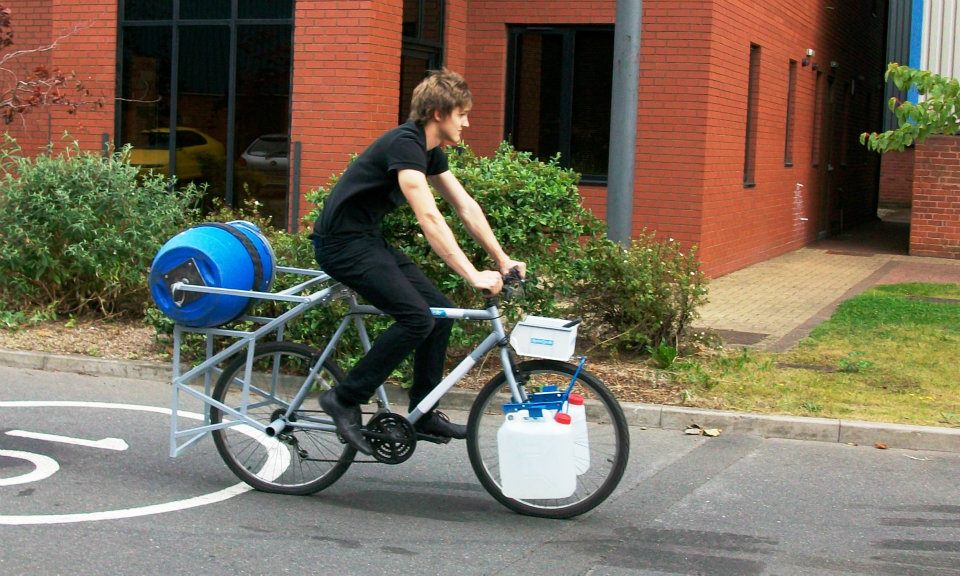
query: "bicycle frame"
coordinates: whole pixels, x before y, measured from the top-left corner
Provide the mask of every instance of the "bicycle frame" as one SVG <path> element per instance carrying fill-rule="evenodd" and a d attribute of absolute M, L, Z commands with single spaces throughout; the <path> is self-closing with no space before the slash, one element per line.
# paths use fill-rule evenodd
<path fill-rule="evenodd" d="M 189 285 L 178 283 L 172 286 L 173 291 L 199 292 L 284 301 L 295 304 L 291 309 L 275 318 L 243 317 L 262 326 L 252 331 L 184 327 L 178 324 L 174 326 L 173 383 L 171 406 L 170 457 L 175 457 L 210 432 L 227 427 L 245 425 L 271 437 L 281 433 L 289 424 L 290 418 L 310 392 L 324 361 L 329 358 L 351 323 L 357 328 L 364 353 L 372 346 L 362 317 L 384 313 L 373 306 L 359 304 L 354 293 L 338 282 L 304 297 L 300 293 L 332 278 L 320 271 L 278 267 L 278 272 L 306 275 L 312 278 L 280 293 L 269 293 Z M 308 376 L 284 415 L 267 425 L 247 417 L 251 387 L 253 362 L 257 341 L 275 332 L 277 341 L 283 340 L 284 325 L 315 306 L 328 303 L 336 298 L 347 298 L 349 309 L 318 357 L 314 361 Z M 427 412 L 489 352 L 498 346 L 500 360 L 515 402 L 527 402 L 527 397 L 516 381 L 505 328 L 501 320 L 497 299 L 491 298 L 484 309 L 452 308 L 431 308 L 432 316 L 439 318 L 491 322 L 491 330 L 487 337 L 455 367 L 406 418 L 413 424 Z M 247 362 L 244 373 L 241 406 L 236 409 L 219 402 L 211 397 L 212 377 L 220 372 L 219 364 L 246 348 Z M 206 339 L 206 360 L 184 373 L 180 372 L 181 347 L 184 333 L 202 333 Z M 182 430 L 178 429 L 178 415 L 181 391 L 204 403 L 204 425 Z M 301 416 L 297 418 L 296 428 L 332 431 L 336 429 L 331 419 Z M 212 405 L 230 417 L 229 421 L 211 424 L 208 410 Z M 379 411 L 390 411 L 390 404 L 382 384 L 376 394 Z M 219 352 L 214 353 L 214 335 L 238 339 Z M 191 387 L 192 380 L 203 376 L 203 392 Z M 269 391 L 257 390 L 265 395 L 272 395 Z"/>
<path fill-rule="evenodd" d="M 500 346 L 500 359 L 514 399 L 519 402 L 527 401 L 525 393 L 518 385 L 511 368 L 513 363 L 508 350 L 507 337 L 495 300 L 490 300 L 487 309 L 447 308 L 430 308 L 432 315 L 438 318 L 464 320 L 487 321 L 491 322 L 491 333 L 472 351 L 408 414 L 407 419 L 412 425 L 427 412 L 489 352 L 496 347 Z M 315 361 L 308 376 L 297 395 L 289 405 L 286 413 L 266 427 L 265 432 L 271 436 L 282 432 L 288 424 L 290 418 L 311 390 L 316 376 L 324 362 L 333 352 L 352 320 L 358 329 L 364 352 L 368 352 L 371 345 L 362 317 L 369 315 L 383 315 L 382 311 L 372 306 L 359 304 L 352 292 L 349 296 L 350 308 L 320 355 Z M 298 419 L 296 427 L 302 429 L 335 430 L 330 419 Z M 381 411 L 390 411 L 390 404 L 382 384 L 377 390 L 377 402 Z"/>

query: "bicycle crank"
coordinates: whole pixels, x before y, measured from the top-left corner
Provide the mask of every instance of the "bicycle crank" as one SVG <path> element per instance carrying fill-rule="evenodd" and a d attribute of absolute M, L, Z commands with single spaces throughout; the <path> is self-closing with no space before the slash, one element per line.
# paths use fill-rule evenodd
<path fill-rule="evenodd" d="M 414 452 L 416 445 L 416 433 L 411 423 L 404 417 L 394 413 L 383 412 L 374 416 L 365 426 L 364 434 L 373 449 L 373 456 L 377 461 L 388 464 L 399 464 L 410 458 Z"/>

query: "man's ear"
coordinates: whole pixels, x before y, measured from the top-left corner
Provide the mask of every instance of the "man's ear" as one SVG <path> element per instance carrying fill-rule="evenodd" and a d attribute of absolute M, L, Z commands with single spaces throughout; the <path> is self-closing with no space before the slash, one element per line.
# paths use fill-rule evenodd
<path fill-rule="evenodd" d="M 440 110 L 436 109 L 435 108 L 432 112 L 432 119 L 438 123 L 440 123 L 444 120 L 444 116 Z"/>

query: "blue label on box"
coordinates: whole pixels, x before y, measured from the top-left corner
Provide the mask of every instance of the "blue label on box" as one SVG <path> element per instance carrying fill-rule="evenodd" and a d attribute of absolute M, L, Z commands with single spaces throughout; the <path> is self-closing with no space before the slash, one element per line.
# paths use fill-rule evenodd
<path fill-rule="evenodd" d="M 536 338 L 531 338 L 530 341 L 531 344 L 536 344 L 549 346 L 553 346 L 555 343 L 555 341 L 550 339 Z"/>

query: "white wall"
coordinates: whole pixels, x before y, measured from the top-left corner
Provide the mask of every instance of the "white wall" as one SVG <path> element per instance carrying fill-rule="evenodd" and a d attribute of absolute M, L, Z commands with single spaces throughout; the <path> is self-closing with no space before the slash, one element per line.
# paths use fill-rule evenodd
<path fill-rule="evenodd" d="M 922 44 L 920 68 L 945 76 L 956 78 L 960 78 L 960 10 L 958 10 L 958 0 L 923 0 L 924 4 L 923 40 Z"/>

